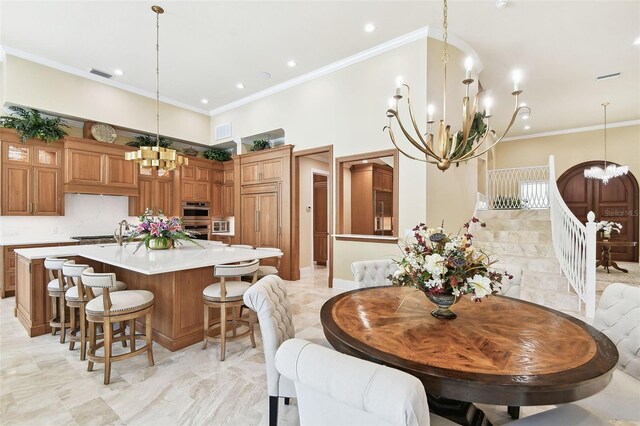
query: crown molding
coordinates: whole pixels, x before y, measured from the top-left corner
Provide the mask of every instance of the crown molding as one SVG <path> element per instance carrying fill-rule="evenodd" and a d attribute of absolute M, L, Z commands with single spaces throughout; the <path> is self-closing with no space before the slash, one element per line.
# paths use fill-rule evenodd
<path fill-rule="evenodd" d="M 157 94 L 137 88 L 131 85 L 93 75 L 87 71 L 79 69 L 33 54 L 7 46 L 0 45 L 0 58 L 4 59 L 6 54 L 23 59 L 67 73 L 71 74 L 113 87 L 142 96 L 155 100 Z M 192 106 L 166 97 L 160 96 L 161 102 L 204 115 L 210 115 L 208 110 Z"/>
<path fill-rule="evenodd" d="M 288 89 L 309 81 L 332 73 L 347 67 L 369 59 L 386 52 L 390 51 L 427 37 L 436 38 L 442 38 L 442 30 L 432 28 L 426 26 L 383 43 L 307 73 L 235 101 L 216 108 L 210 111 L 210 115 L 214 116 Z M 484 68 L 477 54 L 469 44 L 455 36 L 449 34 L 448 38 L 449 44 L 461 50 L 466 54 L 473 58 L 479 73 Z"/>
<path fill-rule="evenodd" d="M 529 139 L 553 136 L 576 133 L 600 130 L 604 129 L 604 124 L 577 128 L 545 132 L 528 135 L 509 137 L 504 139 L 499 143 Z M 614 128 L 640 125 L 640 119 L 638 120 L 634 120 L 612 123 L 607 123 L 607 128 Z"/>

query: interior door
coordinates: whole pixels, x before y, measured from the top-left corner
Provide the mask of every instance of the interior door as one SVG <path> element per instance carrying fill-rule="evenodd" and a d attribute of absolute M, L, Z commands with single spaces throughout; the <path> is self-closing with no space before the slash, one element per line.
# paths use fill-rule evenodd
<path fill-rule="evenodd" d="M 259 195 L 258 218 L 258 230 L 259 238 L 258 245 L 262 247 L 279 247 L 279 224 L 280 226 L 278 211 L 278 193 L 274 192 L 272 193 L 264 193 Z"/>
<path fill-rule="evenodd" d="M 258 246 L 257 234 L 258 194 L 246 194 L 241 196 L 241 210 L 242 214 L 241 221 L 241 244 L 248 244 L 254 246 Z"/>
<path fill-rule="evenodd" d="M 313 176 L 313 260 L 318 265 L 326 266 L 328 254 L 327 252 L 328 242 L 327 213 L 327 176 L 315 174 Z"/>
<path fill-rule="evenodd" d="M 630 174 L 611 179 L 605 186 L 600 180 L 584 178 L 584 170 L 594 165 L 602 166 L 602 161 L 596 161 L 579 164 L 573 167 L 561 175 L 557 182 L 559 191 L 569 208 L 580 222 L 586 223 L 588 211 L 593 211 L 596 216 L 596 221 L 608 220 L 622 224 L 622 229 L 620 233 L 613 233 L 611 239 L 615 241 L 638 241 L 638 184 L 634 176 Z M 612 259 L 618 261 L 638 262 L 638 246 L 635 247 L 611 247 Z M 599 258 L 602 245 L 598 244 L 597 254 Z"/>

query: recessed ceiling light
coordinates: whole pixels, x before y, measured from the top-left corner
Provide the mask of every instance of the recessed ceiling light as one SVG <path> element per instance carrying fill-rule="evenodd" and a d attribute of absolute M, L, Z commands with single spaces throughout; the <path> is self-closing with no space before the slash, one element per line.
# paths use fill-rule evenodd
<path fill-rule="evenodd" d="M 242 83 L 237 83 L 236 86 L 239 89 L 244 89 L 246 86 Z"/>
<path fill-rule="evenodd" d="M 201 103 L 206 104 L 208 104 L 209 100 L 208 102 L 208 99 L 203 98 L 202 100 L 201 98 Z"/>
<path fill-rule="evenodd" d="M 115 75 L 122 76 L 125 74 L 123 70 L 119 69 L 115 69 L 114 72 Z"/>
<path fill-rule="evenodd" d="M 528 130 L 532 127 L 530 125 L 526 125 L 525 127 L 524 125 L 524 130 Z"/>
<path fill-rule="evenodd" d="M 364 26 L 364 31 L 370 33 L 374 31 L 375 31 L 376 28 L 374 24 L 373 23 L 369 23 Z"/>
<path fill-rule="evenodd" d="M 295 61 L 293 60 L 289 60 L 287 63 L 288 66 L 291 67 L 295 67 L 297 65 Z"/>
<path fill-rule="evenodd" d="M 640 37 L 639 37 L 635 39 L 633 43 L 635 45 L 640 45 Z"/>

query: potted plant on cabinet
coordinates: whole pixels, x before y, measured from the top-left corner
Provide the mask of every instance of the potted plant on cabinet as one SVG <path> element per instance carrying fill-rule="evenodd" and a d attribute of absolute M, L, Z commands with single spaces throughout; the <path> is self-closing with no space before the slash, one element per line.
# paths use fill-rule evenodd
<path fill-rule="evenodd" d="M 40 139 L 47 143 L 51 143 L 59 140 L 67 134 L 61 127 L 68 127 L 67 123 L 59 117 L 44 117 L 38 110 L 32 109 L 27 109 L 16 106 L 8 106 L 12 113 L 10 116 L 4 116 L 0 117 L 0 127 L 15 129 L 18 133 L 22 143 L 30 139 Z"/>
<path fill-rule="evenodd" d="M 262 150 L 271 148 L 271 143 L 267 140 L 260 139 L 258 140 L 254 140 L 253 143 L 252 148 L 251 146 L 250 151 L 260 151 Z"/>
<path fill-rule="evenodd" d="M 203 154 L 204 157 L 210 160 L 221 162 L 230 160 L 232 156 L 230 152 L 226 150 L 217 149 L 213 148 L 208 148 Z"/>

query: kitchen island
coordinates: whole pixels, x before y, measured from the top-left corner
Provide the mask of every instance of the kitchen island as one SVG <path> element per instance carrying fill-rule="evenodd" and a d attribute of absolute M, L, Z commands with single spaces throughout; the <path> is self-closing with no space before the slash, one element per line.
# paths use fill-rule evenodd
<path fill-rule="evenodd" d="M 78 263 L 87 263 L 99 272 L 114 272 L 118 280 L 126 282 L 128 289 L 142 289 L 152 291 L 155 296 L 153 316 L 153 340 L 173 352 L 203 340 L 203 311 L 202 292 L 205 287 L 216 281 L 213 275 L 213 265 L 239 262 L 273 257 L 273 251 L 256 250 L 225 246 L 198 240 L 201 247 L 188 243 L 169 250 L 146 250 L 143 246 L 134 254 L 137 244 L 119 246 L 114 244 L 100 245 L 84 245 L 27 249 L 16 250 L 17 262 L 16 315 L 31 337 L 49 332 L 50 306 L 46 290 L 48 275 L 44 267 L 44 258 L 49 257 L 61 257 L 73 259 Z M 142 330 L 143 322 L 136 325 Z"/>

